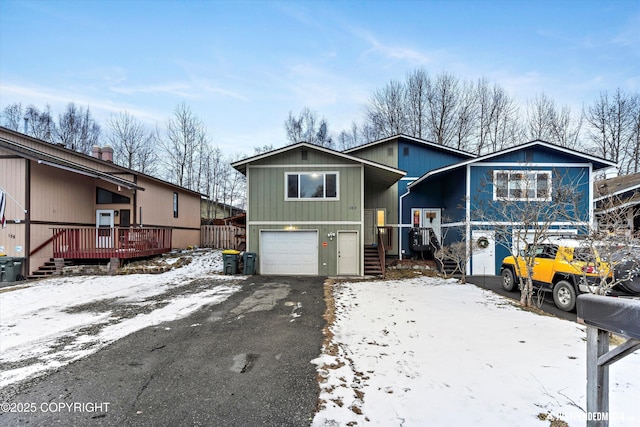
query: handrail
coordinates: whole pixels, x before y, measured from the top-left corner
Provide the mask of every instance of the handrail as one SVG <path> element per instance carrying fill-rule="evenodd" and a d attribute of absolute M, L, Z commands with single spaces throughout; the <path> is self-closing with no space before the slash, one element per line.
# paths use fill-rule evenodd
<path fill-rule="evenodd" d="M 378 236 L 378 254 L 382 275 L 384 278 L 385 274 L 386 260 L 385 254 L 386 254 L 384 243 L 382 236 L 383 234 L 380 228 L 384 229 L 386 227 L 378 227 L 377 238 Z"/>
<path fill-rule="evenodd" d="M 36 248 L 30 252 L 29 256 L 33 256 L 34 254 L 38 252 L 50 243 L 55 239 L 62 233 L 64 232 L 64 230 L 60 230 L 47 240 Z"/>

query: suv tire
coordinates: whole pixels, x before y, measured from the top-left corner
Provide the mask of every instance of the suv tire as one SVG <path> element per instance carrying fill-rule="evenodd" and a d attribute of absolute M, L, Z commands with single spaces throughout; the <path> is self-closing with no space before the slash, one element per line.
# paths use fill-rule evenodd
<path fill-rule="evenodd" d="M 505 268 L 502 272 L 502 286 L 504 290 L 511 292 L 516 290 L 517 288 L 515 277 L 515 276 L 510 268 Z"/>
<path fill-rule="evenodd" d="M 576 302 L 576 293 L 574 288 L 572 284 L 567 281 L 564 280 L 557 282 L 553 289 L 553 297 L 555 305 L 560 309 L 567 312 L 571 311 L 575 308 Z"/>

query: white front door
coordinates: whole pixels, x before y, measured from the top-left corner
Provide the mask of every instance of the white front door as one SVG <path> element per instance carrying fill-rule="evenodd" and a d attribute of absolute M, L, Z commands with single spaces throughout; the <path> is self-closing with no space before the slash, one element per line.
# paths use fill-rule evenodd
<path fill-rule="evenodd" d="M 96 248 L 114 248 L 114 210 L 96 210 Z"/>
<path fill-rule="evenodd" d="M 377 236 L 375 224 L 375 210 L 371 209 L 364 209 L 364 245 L 377 245 Z"/>
<path fill-rule="evenodd" d="M 337 236 L 337 248 L 338 250 L 337 275 L 359 275 L 359 253 L 358 232 L 354 231 L 338 231 Z"/>
<path fill-rule="evenodd" d="M 472 230 L 472 236 L 471 255 L 472 275 L 496 275 L 495 264 L 495 234 L 493 231 L 479 230 Z"/>

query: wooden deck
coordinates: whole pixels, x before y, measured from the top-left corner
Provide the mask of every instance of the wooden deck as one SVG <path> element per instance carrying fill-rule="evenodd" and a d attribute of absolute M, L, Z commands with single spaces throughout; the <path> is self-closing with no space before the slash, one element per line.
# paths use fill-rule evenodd
<path fill-rule="evenodd" d="M 166 228 L 122 228 L 118 227 L 104 228 L 88 227 L 84 228 L 53 228 L 53 258 L 76 259 L 105 259 L 116 258 L 123 259 L 138 258 L 166 253 L 171 250 L 172 229 Z"/>

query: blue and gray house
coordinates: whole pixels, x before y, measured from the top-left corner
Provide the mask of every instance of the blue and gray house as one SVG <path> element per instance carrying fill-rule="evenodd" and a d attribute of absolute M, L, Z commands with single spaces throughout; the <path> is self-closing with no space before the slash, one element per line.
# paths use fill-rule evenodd
<path fill-rule="evenodd" d="M 356 275 L 384 274 L 384 258 L 418 258 L 428 256 L 429 245 L 452 243 L 458 241 L 471 243 L 468 247 L 473 248 L 467 268 L 467 274 L 492 275 L 497 274 L 502 258 L 508 254 L 505 242 L 497 241 L 492 225 L 501 220 L 498 207 L 501 199 L 525 203 L 553 202 L 553 192 L 557 185 L 571 184 L 579 202 L 572 207 L 575 221 L 554 221 L 551 228 L 561 233 L 578 233 L 577 226 L 592 224 L 594 218 L 594 172 L 616 166 L 613 162 L 539 140 L 481 156 L 404 135 L 397 135 L 340 152 L 304 143 L 299 143 L 236 162 L 232 166 L 247 176 L 247 250 L 258 254 L 258 274 Z M 527 196 L 523 196 L 525 178 L 531 185 L 526 186 Z M 520 227 L 517 221 L 511 220 L 513 229 Z"/>

